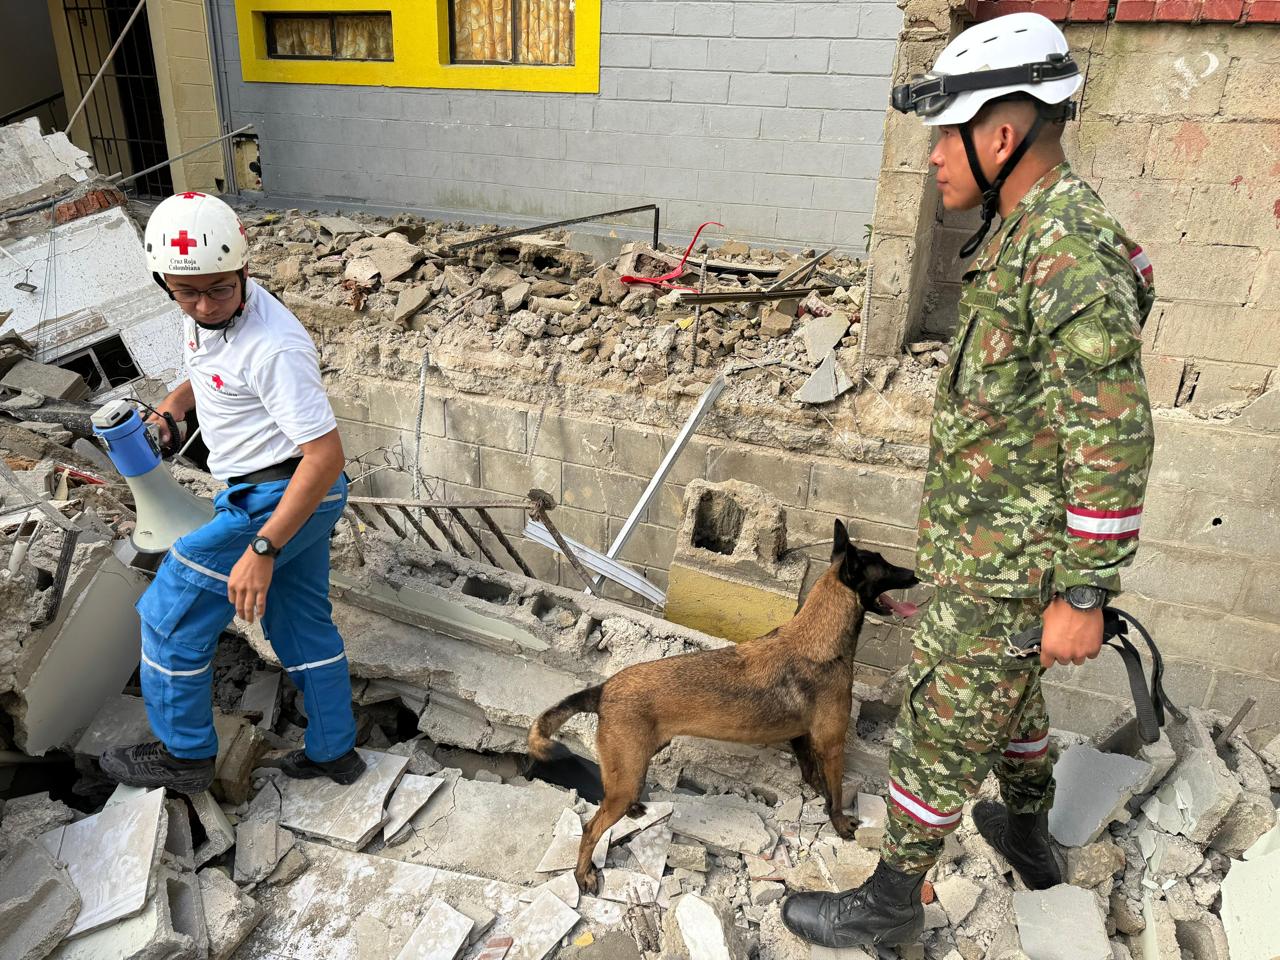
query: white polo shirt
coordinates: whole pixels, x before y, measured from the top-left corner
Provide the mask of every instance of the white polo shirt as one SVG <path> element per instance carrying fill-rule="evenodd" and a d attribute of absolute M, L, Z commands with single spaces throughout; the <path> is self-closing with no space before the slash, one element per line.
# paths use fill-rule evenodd
<path fill-rule="evenodd" d="M 323 387 L 315 345 L 297 318 L 257 283 L 249 279 L 245 310 L 228 330 L 200 330 L 191 318 L 185 317 L 185 360 L 195 397 L 202 438 L 209 450 L 210 473 L 219 480 L 251 473 L 300 455 L 300 445 L 321 437 L 336 428 L 336 419 Z"/>

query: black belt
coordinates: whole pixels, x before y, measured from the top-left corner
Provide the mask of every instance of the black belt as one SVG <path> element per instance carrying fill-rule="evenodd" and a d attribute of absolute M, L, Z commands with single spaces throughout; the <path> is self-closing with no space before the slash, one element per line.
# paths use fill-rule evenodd
<path fill-rule="evenodd" d="M 269 467 L 244 475 L 229 478 L 228 485 L 253 484 L 258 484 L 271 482 L 292 477 L 301 463 L 303 458 L 299 456 Z"/>
<path fill-rule="evenodd" d="M 1140 735 L 1145 743 L 1154 743 L 1159 739 L 1160 729 L 1164 724 L 1166 710 L 1181 722 L 1186 722 L 1186 716 L 1169 699 L 1163 688 L 1163 659 L 1149 633 L 1137 619 L 1123 610 L 1106 606 L 1104 610 L 1104 644 L 1117 652 L 1121 657 L 1127 672 Z M 1029 656 L 1039 652 L 1041 626 L 1035 626 L 1016 635 L 1010 642 L 1010 652 L 1018 656 Z M 1149 691 L 1141 658 L 1128 636 L 1128 627 L 1131 623 L 1146 644 L 1152 658 L 1152 675 Z"/>

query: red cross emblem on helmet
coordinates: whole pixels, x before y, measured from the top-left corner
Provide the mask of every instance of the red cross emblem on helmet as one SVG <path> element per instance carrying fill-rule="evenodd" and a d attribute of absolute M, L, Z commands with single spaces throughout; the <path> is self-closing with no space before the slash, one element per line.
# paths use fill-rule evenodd
<path fill-rule="evenodd" d="M 185 199 L 203 198 L 207 195 L 199 192 L 189 191 L 179 195 Z"/>
<path fill-rule="evenodd" d="M 170 240 L 170 246 L 177 247 L 182 255 L 186 256 L 189 252 L 191 248 L 199 245 L 197 241 L 193 238 L 188 236 L 188 231 L 184 229 L 179 231 L 178 236 Z"/>

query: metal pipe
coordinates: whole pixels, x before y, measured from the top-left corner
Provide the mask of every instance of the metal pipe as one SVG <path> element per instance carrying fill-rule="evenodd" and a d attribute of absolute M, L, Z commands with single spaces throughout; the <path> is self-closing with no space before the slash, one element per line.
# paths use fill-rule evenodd
<path fill-rule="evenodd" d="M 660 219 L 660 210 L 657 204 L 645 204 L 637 206 L 602 212 L 579 217 L 538 224 L 497 234 L 486 235 L 479 238 L 448 245 L 446 249 L 455 252 L 473 247 L 480 246 L 563 226 L 568 226 L 615 216 L 653 210 L 653 245 L 656 250 L 658 242 Z"/>
<path fill-rule="evenodd" d="M 119 187 L 123 186 L 150 173 L 168 166 L 208 147 L 255 128 L 253 124 L 247 124 L 242 127 L 213 139 L 173 157 L 133 174 L 126 178 L 117 180 L 121 173 L 113 174 L 106 179 L 113 185 Z"/>
<path fill-rule="evenodd" d="M 93 80 L 74 111 L 64 129 L 64 133 L 69 131 L 80 114 L 104 74 L 107 67 L 118 50 L 131 27 L 146 5 L 146 0 L 139 1 L 104 60 Z"/>

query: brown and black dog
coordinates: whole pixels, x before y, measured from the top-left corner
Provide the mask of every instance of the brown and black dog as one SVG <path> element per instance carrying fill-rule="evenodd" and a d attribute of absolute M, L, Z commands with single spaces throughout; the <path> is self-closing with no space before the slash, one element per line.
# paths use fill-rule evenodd
<path fill-rule="evenodd" d="M 914 574 L 850 543 L 844 523 L 836 521 L 831 566 L 812 588 L 801 610 L 790 621 L 761 638 L 726 647 L 631 665 L 602 684 L 570 696 L 541 715 L 528 734 L 529 751 L 535 759 L 550 760 L 561 748 L 550 739 L 574 714 L 598 714 L 597 748 L 605 795 L 597 811 L 584 830 L 575 875 L 581 889 L 594 893 L 598 880 L 590 856 L 604 832 L 625 815 L 639 816 L 645 808 L 639 801 L 651 758 L 676 736 L 691 736 L 745 743 L 790 743 L 798 759 L 804 781 L 824 798 L 832 824 L 841 836 L 851 840 L 856 825 L 841 809 L 845 738 L 850 717 L 853 657 L 866 610 L 911 616 L 915 605 L 890 600 L 885 591 L 907 589 L 918 582 Z"/>

